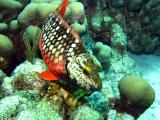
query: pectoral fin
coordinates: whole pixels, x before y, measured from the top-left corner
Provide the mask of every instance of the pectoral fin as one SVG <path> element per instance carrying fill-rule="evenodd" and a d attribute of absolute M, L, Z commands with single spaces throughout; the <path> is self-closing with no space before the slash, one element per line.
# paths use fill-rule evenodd
<path fill-rule="evenodd" d="M 56 75 L 52 74 L 49 70 L 45 70 L 47 71 L 42 71 L 44 72 L 40 73 L 40 76 L 39 74 L 40 78 L 44 79 L 45 80 L 59 80 L 59 79 Z"/>

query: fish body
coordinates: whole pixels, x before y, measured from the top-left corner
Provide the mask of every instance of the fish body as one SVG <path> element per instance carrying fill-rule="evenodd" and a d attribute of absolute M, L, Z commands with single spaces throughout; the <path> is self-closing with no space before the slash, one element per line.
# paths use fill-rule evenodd
<path fill-rule="evenodd" d="M 101 88 L 101 81 L 98 72 L 98 67 L 95 62 L 85 49 L 81 40 L 80 39 L 79 35 L 72 29 L 71 28 L 63 18 L 61 14 L 57 11 L 53 12 L 55 13 L 51 13 L 44 23 L 42 28 L 42 32 L 41 37 L 39 42 L 39 46 L 42 56 L 43 59 L 47 65 L 49 69 L 49 70 L 45 71 L 40 74 L 40 77 L 46 80 L 57 80 L 63 78 L 68 77 L 72 80 L 71 81 L 78 85 L 80 87 L 89 90 L 97 90 Z"/>

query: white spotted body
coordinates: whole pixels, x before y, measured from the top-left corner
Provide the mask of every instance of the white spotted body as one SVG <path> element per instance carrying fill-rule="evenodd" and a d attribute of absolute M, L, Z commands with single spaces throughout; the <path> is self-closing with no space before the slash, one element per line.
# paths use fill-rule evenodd
<path fill-rule="evenodd" d="M 101 87 L 101 82 L 98 73 L 96 64 L 94 62 L 86 51 L 80 39 L 78 34 L 75 33 L 62 17 L 58 12 L 53 13 L 55 14 L 50 14 L 46 21 L 45 22 L 42 28 L 42 33 L 40 41 L 39 47 L 41 51 L 42 57 L 47 65 L 48 65 L 50 71 L 53 73 L 61 76 L 65 74 L 75 83 L 79 86 L 83 88 L 91 90 L 92 89 L 100 89 Z M 91 65 L 89 66 L 92 70 L 92 66 L 93 68 L 92 74 L 84 72 L 85 65 Z M 57 71 L 57 68 L 55 71 L 54 67 L 58 64 L 58 67 L 64 65 L 64 70 Z M 84 66 L 80 66 L 82 65 L 79 63 L 83 63 L 84 61 Z M 91 62 L 88 64 L 87 61 Z"/>
<path fill-rule="evenodd" d="M 57 11 L 55 14 L 50 14 L 46 21 L 45 22 L 42 29 L 42 52 L 45 59 L 45 62 L 46 60 L 48 65 L 51 61 L 52 62 L 55 64 L 63 60 L 65 60 L 72 56 L 73 55 L 77 55 L 83 52 L 86 52 L 81 41 L 80 42 L 79 36 L 75 33 L 73 31 L 67 23 L 63 19 L 58 13 Z M 57 59 L 59 60 L 54 60 Z"/>

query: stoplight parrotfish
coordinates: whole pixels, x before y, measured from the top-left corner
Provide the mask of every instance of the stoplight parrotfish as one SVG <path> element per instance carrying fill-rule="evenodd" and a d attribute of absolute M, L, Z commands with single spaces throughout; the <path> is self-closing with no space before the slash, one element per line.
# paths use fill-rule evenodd
<path fill-rule="evenodd" d="M 68 0 L 64 0 L 60 7 L 60 11 L 59 9 L 55 11 L 56 12 L 50 14 L 44 23 L 42 29 L 42 33 L 39 42 L 39 48 L 41 52 L 42 57 L 49 69 L 50 70 L 43 71 L 40 75 L 41 78 L 45 80 L 57 80 L 65 78 L 68 78 L 74 83 L 80 87 L 87 90 L 97 90 L 101 89 L 102 86 L 101 81 L 99 75 L 99 67 L 93 59 L 85 49 L 81 40 L 79 36 L 69 25 L 64 19 L 63 17 L 68 3 Z"/>

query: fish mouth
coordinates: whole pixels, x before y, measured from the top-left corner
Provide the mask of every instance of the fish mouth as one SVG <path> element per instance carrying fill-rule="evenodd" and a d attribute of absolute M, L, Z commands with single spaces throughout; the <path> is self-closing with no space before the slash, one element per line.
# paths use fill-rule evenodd
<path fill-rule="evenodd" d="M 102 82 L 100 82 L 96 85 L 98 86 L 91 86 L 90 89 L 92 91 L 101 91 L 102 87 Z"/>

